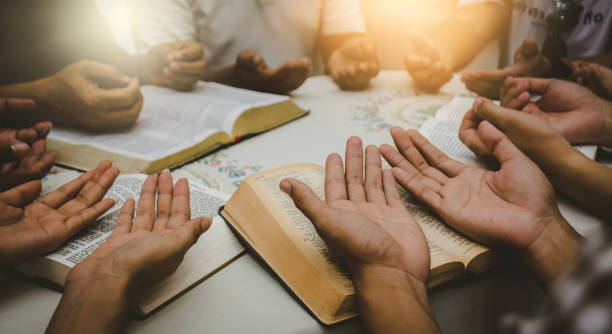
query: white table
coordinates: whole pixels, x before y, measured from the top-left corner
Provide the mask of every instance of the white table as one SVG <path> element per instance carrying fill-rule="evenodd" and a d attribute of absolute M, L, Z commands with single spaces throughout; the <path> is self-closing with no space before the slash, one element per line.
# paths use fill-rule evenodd
<path fill-rule="evenodd" d="M 375 111 L 395 94 L 411 95 L 412 89 L 410 80 L 404 72 L 384 72 L 373 82 L 371 91 L 357 93 L 340 92 L 328 77 L 313 77 L 294 94 L 295 101 L 303 107 L 310 110 L 311 114 L 290 124 L 253 138 L 184 167 L 185 170 L 205 170 L 206 175 L 222 179 L 219 188 L 228 192 L 245 175 L 264 169 L 286 164 L 307 162 L 323 164 L 328 152 L 344 152 L 345 139 L 354 134 L 360 135 L 366 144 L 381 144 L 390 141 L 386 122 Z M 219 272 L 144 321 L 131 319 L 127 332 L 137 333 L 362 333 L 358 320 L 354 320 L 329 328 L 319 325 L 252 256 L 246 254 Z M 500 316 L 508 312 L 525 312 L 535 314 L 545 294 L 517 263 L 505 263 L 491 272 L 481 276 L 456 280 L 430 292 L 430 300 L 437 319 L 444 333 L 494 333 Z M 43 332 L 61 296 L 58 292 L 53 291 L 12 275 L 0 277 L 0 333 L 30 333 Z M 563 203 L 562 210 L 568 220 L 583 234 L 596 229 L 602 222 L 569 203 Z M 442 90 L 448 93 L 466 93 L 456 80 Z"/>

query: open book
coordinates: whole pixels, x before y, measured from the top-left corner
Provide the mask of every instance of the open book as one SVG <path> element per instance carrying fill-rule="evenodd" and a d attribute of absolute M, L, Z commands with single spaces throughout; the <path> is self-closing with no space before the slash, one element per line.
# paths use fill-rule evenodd
<path fill-rule="evenodd" d="M 124 132 L 107 134 L 95 134 L 59 128 L 52 131 L 48 139 L 49 149 L 59 152 L 55 163 L 83 170 L 93 169 L 102 160 L 111 160 L 123 173 L 154 173 L 186 163 L 219 147 L 236 141 L 245 136 L 263 132 L 300 117 L 307 113 L 292 102 L 288 97 L 262 93 L 230 87 L 214 83 L 205 83 L 199 82 L 192 92 L 177 92 L 164 88 L 152 86 L 143 87 L 144 105 L 139 119 L 134 127 Z"/>
<path fill-rule="evenodd" d="M 324 170 L 321 166 L 306 164 L 299 164 L 277 168 L 249 176 L 245 180 L 223 208 L 221 215 L 241 238 L 273 271 L 318 320 L 325 324 L 333 324 L 357 315 L 355 291 L 350 277 L 329 252 L 325 242 L 320 238 L 311 222 L 297 209 L 290 198 L 278 188 L 282 179 L 289 177 L 298 179 L 311 187 L 320 198 L 324 200 Z M 467 272 L 480 273 L 492 267 L 495 262 L 495 255 L 485 247 L 467 239 L 447 226 L 433 215 L 416 205 L 407 203 L 409 209 L 423 229 L 429 243 L 431 255 L 431 262 L 429 287 L 433 287 Z"/>
<path fill-rule="evenodd" d="M 419 130 L 430 142 L 451 157 L 468 165 L 479 167 L 487 168 L 486 161 L 478 156 L 462 143 L 458 136 L 460 126 L 465 113 L 472 108 L 475 98 L 463 97 L 455 97 L 449 103 L 438 110 L 434 118 L 428 120 L 423 124 Z M 591 159 L 596 159 L 597 145 L 579 145 L 574 147 Z"/>
<path fill-rule="evenodd" d="M 190 182 L 190 191 L 191 211 L 193 217 L 215 217 L 209 230 L 200 237 L 197 243 L 190 248 L 179 267 L 171 276 L 147 293 L 145 298 L 138 306 L 137 312 L 142 316 L 148 315 L 172 300 L 225 266 L 243 253 L 244 249 L 229 229 L 217 215 L 218 208 L 224 204 L 227 199 L 227 195 L 205 187 Z M 121 207 L 127 198 L 133 198 L 137 199 L 146 175 L 140 174 L 119 176 L 107 194 L 107 198 L 111 198 L 117 201 L 116 205 L 90 227 L 80 233 L 54 252 L 21 265 L 16 269 L 32 276 L 42 278 L 60 286 L 64 286 L 66 276 L 72 268 L 104 243 L 111 233 Z"/>

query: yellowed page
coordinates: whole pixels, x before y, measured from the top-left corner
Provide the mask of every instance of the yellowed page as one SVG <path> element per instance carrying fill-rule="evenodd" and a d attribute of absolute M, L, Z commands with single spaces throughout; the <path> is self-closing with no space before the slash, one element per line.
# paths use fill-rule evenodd
<path fill-rule="evenodd" d="M 323 187 L 325 174 L 322 167 L 315 165 L 293 165 L 274 169 L 252 176 L 251 180 L 256 192 L 262 196 L 262 201 L 270 206 L 274 212 L 285 217 L 283 220 L 295 223 L 280 225 L 283 229 L 305 256 L 312 261 L 315 266 L 328 274 L 329 279 L 338 287 L 348 293 L 354 293 L 352 281 L 348 278 L 348 274 L 330 254 L 326 244 L 320 237 L 309 219 L 300 212 L 289 197 L 279 189 L 280 181 L 285 178 L 295 178 L 310 186 L 319 197 L 324 201 L 324 191 Z"/>

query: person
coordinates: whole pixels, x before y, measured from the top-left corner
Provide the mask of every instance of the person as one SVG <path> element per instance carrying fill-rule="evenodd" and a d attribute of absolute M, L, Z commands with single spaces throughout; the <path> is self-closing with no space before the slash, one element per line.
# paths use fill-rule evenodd
<path fill-rule="evenodd" d="M 339 87 L 346 90 L 357 90 L 366 88 L 379 69 L 375 46 L 364 37 L 365 27 L 359 4 L 357 0 L 267 1 L 249 1 L 157 0 L 133 2 L 131 10 L 139 46 L 144 52 L 157 43 L 185 40 L 195 40 L 203 44 L 207 58 L 207 72 L 203 74 L 203 79 L 249 89 L 275 93 L 287 93 L 299 87 L 307 78 L 314 66 L 314 73 L 321 73 L 323 63 Z"/>
<path fill-rule="evenodd" d="M 500 60 L 501 70 L 482 70 L 463 73 L 462 79 L 467 88 L 479 95 L 495 99 L 499 98 L 499 87 L 508 76 L 523 77 L 565 77 L 563 61 L 567 63 L 580 59 L 600 55 L 607 55 L 611 52 L 612 38 L 612 13 L 608 1 L 596 0 L 561 0 L 553 1 L 531 0 L 513 0 L 511 17 L 506 47 Z M 555 28 L 559 33 L 554 33 Z"/>
<path fill-rule="evenodd" d="M 509 78 L 505 82 L 502 92 L 502 106 L 498 106 L 483 97 L 476 100 L 472 109 L 465 115 L 460 128 L 459 138 L 477 154 L 485 155 L 487 151 L 477 134 L 480 124 L 487 121 L 493 124 L 503 132 L 544 171 L 558 191 L 564 194 L 603 217 L 607 218 L 612 217 L 609 201 L 612 196 L 612 169 L 590 159 L 571 146 L 571 144 L 592 144 L 612 146 L 612 132 L 609 127 L 612 122 L 612 103 L 598 97 L 586 88 L 571 82 L 553 79 L 525 78 Z M 542 95 L 538 102 L 531 102 L 531 95 Z"/>
<path fill-rule="evenodd" d="M 93 253 L 74 267 L 67 276 L 64 292 L 47 328 L 47 333 L 85 332 L 94 333 L 120 333 L 125 326 L 128 311 L 137 305 L 147 291 L 166 278 L 176 270 L 188 250 L 209 227 L 212 221 L 208 218 L 190 218 L 189 186 L 186 179 L 180 179 L 174 187 L 170 172 L 164 172 L 160 175 L 151 175 L 144 181 L 137 211 L 133 199 L 127 200 L 121 210 L 109 239 Z"/>
<path fill-rule="evenodd" d="M 353 137 L 347 142 L 346 167 L 338 155 L 330 155 L 326 162 L 325 203 L 309 188 L 298 180 L 288 179 L 282 180 L 279 187 L 292 198 L 297 207 L 309 217 L 334 254 L 346 263 L 355 283 L 358 305 L 366 329 L 373 333 L 440 333 L 427 298 L 426 284 L 429 268 L 429 251 L 422 231 L 404 206 L 397 190 L 396 181 L 445 220 L 452 227 L 472 238 L 492 247 L 509 249 L 520 258 L 544 285 L 549 287 L 573 267 L 577 251 L 583 240 L 563 218 L 557 206 L 554 190 L 544 174 L 502 133 L 489 123 L 483 121 L 477 133 L 500 164 L 499 171 L 490 171 L 468 166 L 451 159 L 432 145 L 415 130 L 392 129 L 391 133 L 398 150 L 388 145 L 367 147 L 365 153 L 365 178 L 363 170 L 364 158 L 360 139 Z M 381 154 L 394 169 L 382 171 Z"/>
<path fill-rule="evenodd" d="M 116 45 L 111 31 L 98 10 L 94 1 L 62 0 L 45 1 L 33 0 L 6 3 L 0 15 L 0 27 L 6 32 L 0 40 L 4 48 L 0 58 L 4 66 L 0 69 L 0 97 L 30 98 L 36 101 L 37 107 L 28 118 L 16 120 L 28 123 L 47 120 L 56 124 L 97 131 L 107 131 L 127 128 L 134 124 L 142 107 L 143 99 L 139 84 L 155 84 L 188 91 L 198 80 L 193 71 L 199 73 L 205 66 L 202 46 L 192 41 L 179 41 L 157 45 L 145 56 L 130 56 Z M 168 65 L 171 60 L 184 64 L 192 69 L 169 74 Z"/>
<path fill-rule="evenodd" d="M 26 99 L 0 98 L 0 191 L 5 191 L 16 186 L 35 179 L 40 179 L 50 171 L 57 153 L 47 152 L 45 140 L 53 125 L 49 122 L 42 122 L 31 124 L 23 128 L 13 128 L 5 124 L 4 120 L 14 117 L 21 117 L 25 114 L 32 112 L 36 107 L 35 101 Z"/>
<path fill-rule="evenodd" d="M 456 5 L 457 9 L 449 18 L 434 27 L 432 31 L 426 34 L 415 33 L 406 41 L 412 49 L 404 58 L 405 67 L 412 78 L 417 88 L 427 93 L 435 93 L 452 78 L 453 73 L 459 71 L 470 63 L 486 45 L 502 35 L 510 15 L 506 1 L 502 0 L 459 0 Z"/>

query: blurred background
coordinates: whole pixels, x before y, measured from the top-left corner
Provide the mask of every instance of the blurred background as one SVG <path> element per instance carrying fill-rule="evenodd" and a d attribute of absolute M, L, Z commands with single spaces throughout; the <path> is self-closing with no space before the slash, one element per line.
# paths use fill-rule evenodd
<path fill-rule="evenodd" d="M 364 14 L 369 36 L 378 44 L 382 69 L 391 70 L 399 70 L 403 69 L 402 59 L 405 52 L 405 44 L 401 42 L 411 30 L 426 31 L 443 20 L 454 12 L 457 0 L 361 0 L 361 6 Z M 118 43 L 130 53 L 136 53 L 136 48 L 132 36 L 127 7 L 126 0 L 96 0 L 100 9 L 112 28 Z M 499 49 L 498 42 L 492 42 L 466 69 L 490 69 L 497 68 Z"/>

